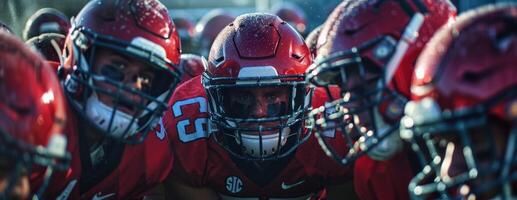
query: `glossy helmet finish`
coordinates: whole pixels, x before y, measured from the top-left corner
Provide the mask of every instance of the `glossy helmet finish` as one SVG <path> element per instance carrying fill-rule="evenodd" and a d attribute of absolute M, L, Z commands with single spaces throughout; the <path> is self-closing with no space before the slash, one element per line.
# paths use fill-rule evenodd
<path fill-rule="evenodd" d="M 318 46 L 317 44 L 318 38 L 321 32 L 323 25 L 320 25 L 309 33 L 305 39 L 305 42 L 309 48 L 311 52 L 313 58 L 316 58 L 317 56 L 317 50 Z"/>
<path fill-rule="evenodd" d="M 43 55 L 45 59 L 53 62 L 60 63 L 62 58 L 62 49 L 65 45 L 66 36 L 61 34 L 53 33 L 45 33 L 37 36 L 33 37 L 26 41 L 26 45 L 27 44 L 35 49 Z"/>
<path fill-rule="evenodd" d="M 53 8 L 42 8 L 34 13 L 27 21 L 24 29 L 22 35 L 23 39 L 26 41 L 34 37 L 44 33 L 56 33 L 66 35 L 71 26 L 70 19 L 60 11 Z"/>
<path fill-rule="evenodd" d="M 202 74 L 203 73 L 205 69 L 203 63 L 202 57 L 198 55 L 192 54 L 182 54 L 180 58 L 181 59 L 179 67 L 182 73 L 181 82 L 184 82 L 189 80 L 192 78 Z"/>
<path fill-rule="evenodd" d="M 234 156 L 241 159 L 256 160 L 260 161 L 278 159 L 286 156 L 295 150 L 297 146 L 307 139 L 312 132 L 304 127 L 305 115 L 311 104 L 312 91 L 305 81 L 304 73 L 312 61 L 310 53 L 301 36 L 289 25 L 276 16 L 262 13 L 253 13 L 239 16 L 220 33 L 212 47 L 208 61 L 208 67 L 203 76 L 202 80 L 208 96 L 209 112 L 209 123 L 215 140 Z M 235 108 L 239 105 L 231 105 L 226 98 L 236 89 L 258 89 L 265 90 L 269 88 L 279 88 L 286 89 L 289 96 L 287 100 L 289 105 L 282 105 L 274 116 L 256 117 Z M 276 124 L 273 126 L 265 126 L 272 123 Z"/>
<path fill-rule="evenodd" d="M 283 20 L 285 21 L 295 28 L 299 33 L 303 35 L 306 33 L 307 27 L 307 23 L 305 11 L 296 4 L 295 4 L 291 2 L 282 2 L 282 3 L 275 5 L 272 10 L 272 13 L 278 16 Z"/>
<path fill-rule="evenodd" d="M 195 30 L 195 46 L 197 46 L 198 52 L 201 56 L 208 57 L 212 44 L 216 38 L 219 33 L 229 24 L 236 18 L 232 15 L 226 11 L 222 9 L 214 9 L 209 12 L 202 17 L 196 25 Z"/>
<path fill-rule="evenodd" d="M 173 90 L 180 79 L 180 73 L 178 68 L 180 53 L 180 42 L 178 34 L 165 6 L 156 0 L 122 0 L 118 1 L 102 0 L 95 0 L 90 2 L 82 9 L 73 22 L 73 26 L 67 38 L 67 53 L 63 71 L 65 91 L 76 111 L 88 121 L 99 131 L 112 138 L 127 143 L 138 143 L 143 141 L 148 131 L 157 121 L 164 110 Z M 107 49 L 122 55 L 143 61 L 153 71 L 154 77 L 152 83 L 152 87 L 145 90 L 138 90 L 126 85 L 121 81 L 94 71 L 95 66 L 90 65 L 95 59 L 95 52 L 100 49 Z M 110 96 L 114 106 L 108 106 L 99 100 L 98 94 Z M 130 115 L 120 110 L 120 106 L 128 106 L 137 110 L 136 114 Z M 117 91 L 110 91 L 97 85 L 100 84 L 113 86 Z M 139 97 L 140 101 L 125 98 L 125 94 Z"/>
<path fill-rule="evenodd" d="M 315 120 L 315 125 L 320 133 L 330 130 L 340 129 L 344 138 L 352 148 L 346 154 L 336 154 L 324 138 L 319 137 L 324 149 L 329 151 L 337 161 L 345 165 L 367 152 L 374 160 L 387 160 L 400 149 L 402 144 L 397 134 L 391 134 L 398 129 L 398 122 L 403 113 L 404 105 L 409 94 L 410 80 L 416 58 L 426 43 L 437 29 L 455 16 L 456 11 L 453 5 L 447 0 L 391 1 L 362 1 L 350 0 L 343 2 L 334 10 L 325 23 L 319 36 L 317 52 L 318 57 L 307 73 L 308 79 L 313 85 L 321 87 L 339 86 L 341 90 L 341 96 L 336 96 L 323 107 L 314 110 L 312 114 L 320 119 Z"/>
<path fill-rule="evenodd" d="M 416 65 L 411 88 L 411 101 L 405 106 L 405 115 L 401 121 L 401 137 L 410 142 L 412 147 L 426 166 L 409 184 L 410 193 L 415 199 L 444 198 L 450 199 L 455 198 L 465 199 L 475 197 L 483 199 L 495 198 L 484 196 L 496 190 L 499 197 L 503 199 L 512 199 L 512 190 L 517 180 L 516 163 L 515 159 L 517 136 L 517 67 L 517 5 L 502 4 L 497 6 L 491 5 L 462 14 L 455 23 L 443 27 L 431 40 L 419 58 Z"/>
<path fill-rule="evenodd" d="M 29 170 L 33 167 L 47 167 L 47 174 L 49 178 L 53 169 L 66 170 L 68 166 L 70 155 L 66 150 L 66 139 L 62 133 L 65 125 L 66 115 L 64 99 L 61 88 L 54 71 L 44 61 L 40 56 L 34 53 L 28 48 L 17 37 L 5 32 L 0 32 L 0 66 L 0 153 L 2 170 L 11 170 L 3 173 L 12 174 L 8 176 L 9 183 L 1 197 L 7 197 L 18 179 L 22 171 Z M 44 189 L 42 188 L 36 192 L 41 193 Z"/>

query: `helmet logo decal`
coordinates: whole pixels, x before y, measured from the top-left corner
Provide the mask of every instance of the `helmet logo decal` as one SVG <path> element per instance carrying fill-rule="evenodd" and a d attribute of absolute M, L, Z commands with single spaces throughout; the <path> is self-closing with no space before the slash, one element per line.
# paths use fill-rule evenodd
<path fill-rule="evenodd" d="M 229 176 L 226 180 L 226 188 L 229 192 L 233 193 L 237 193 L 241 191 L 242 191 L 243 187 L 243 183 L 241 179 L 239 177 L 235 176 Z"/>
<path fill-rule="evenodd" d="M 419 30 L 423 23 L 425 18 L 423 14 L 417 12 L 412 18 L 409 24 L 406 28 L 397 46 L 394 54 L 392 58 L 387 65 L 385 79 L 386 83 L 389 83 L 393 77 L 402 59 L 409 47 L 409 44 L 413 43 L 417 39 Z"/>

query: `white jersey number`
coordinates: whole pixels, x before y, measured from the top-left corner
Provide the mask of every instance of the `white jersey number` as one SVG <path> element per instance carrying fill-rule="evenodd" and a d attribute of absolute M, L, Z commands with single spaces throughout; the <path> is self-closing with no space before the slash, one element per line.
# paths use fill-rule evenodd
<path fill-rule="evenodd" d="M 191 124 L 191 120 L 187 119 L 179 121 L 176 126 L 177 128 L 179 139 L 183 142 L 190 142 L 202 138 L 206 138 L 209 136 L 207 130 L 204 130 L 203 126 L 207 124 L 208 118 L 204 117 L 194 119 L 194 123 L 195 131 L 187 133 L 185 128 Z M 174 117 L 179 117 L 184 113 L 181 109 L 183 106 L 193 104 L 199 104 L 199 113 L 207 113 L 207 102 L 205 98 L 200 97 L 193 98 L 175 102 L 172 107 Z"/>

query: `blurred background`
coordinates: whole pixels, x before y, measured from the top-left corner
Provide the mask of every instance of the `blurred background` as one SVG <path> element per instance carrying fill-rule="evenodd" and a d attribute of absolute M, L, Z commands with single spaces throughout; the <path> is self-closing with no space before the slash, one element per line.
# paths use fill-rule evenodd
<path fill-rule="evenodd" d="M 221 8 L 220 12 L 234 16 L 247 12 L 261 11 L 273 13 L 278 10 L 278 5 L 288 3 L 295 5 L 298 9 L 302 11 L 305 19 L 303 26 L 298 27 L 304 36 L 324 21 L 328 15 L 332 10 L 342 0 L 162 0 L 162 3 L 169 8 L 172 17 L 182 18 L 193 23 L 197 32 L 201 28 L 198 22 L 204 15 L 216 8 Z M 12 28 L 15 34 L 21 36 L 27 19 L 39 9 L 46 7 L 51 7 L 63 12 L 68 18 L 73 16 L 90 0 L 0 0 L 0 20 Z M 460 12 L 485 4 L 499 2 L 508 2 L 512 1 L 517 2 L 517 0 L 452 0 Z M 191 33 L 182 33 L 185 34 L 193 34 Z"/>

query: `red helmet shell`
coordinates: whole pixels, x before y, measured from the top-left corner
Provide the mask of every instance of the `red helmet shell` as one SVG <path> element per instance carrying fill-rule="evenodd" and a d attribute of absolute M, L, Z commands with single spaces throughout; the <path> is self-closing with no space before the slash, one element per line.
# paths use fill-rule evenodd
<path fill-rule="evenodd" d="M 212 46 L 209 57 L 208 74 L 214 77 L 228 77 L 237 78 L 239 72 L 242 67 L 251 66 L 273 66 L 279 75 L 298 75 L 303 74 L 312 61 L 310 52 L 303 39 L 292 27 L 278 17 L 273 15 L 265 14 L 248 14 L 239 16 L 235 21 L 223 29 Z"/>
<path fill-rule="evenodd" d="M 211 46 L 214 41 L 219 33 L 229 24 L 236 18 L 227 12 L 221 9 L 214 9 L 202 17 L 196 25 L 195 30 L 195 40 L 202 56 L 208 56 Z"/>
<path fill-rule="evenodd" d="M 16 140 L 26 144 L 34 148 L 38 146 L 45 148 L 47 145 L 51 136 L 62 132 L 66 117 L 65 116 L 64 98 L 55 71 L 38 55 L 32 52 L 23 42 L 11 35 L 0 31 L 0 61 L 0 100 L 0 129 Z"/>
<path fill-rule="evenodd" d="M 173 17 L 173 19 L 172 19 L 178 31 L 179 35 L 183 42 L 184 38 L 186 38 L 190 39 L 190 38 L 194 37 L 195 29 L 195 24 L 191 20 L 184 17 Z"/>
<path fill-rule="evenodd" d="M 118 1 L 100 0 L 95 0 L 89 2 L 80 12 L 75 19 L 75 28 L 83 27 L 92 31 L 98 34 L 110 36 L 116 39 L 130 43 L 137 37 L 142 37 L 162 47 L 165 51 L 165 58 L 174 63 L 179 65 L 179 60 L 181 48 L 178 34 L 175 26 L 168 13 L 167 9 L 163 4 L 156 0 L 122 0 Z"/>
<path fill-rule="evenodd" d="M 199 55 L 191 54 L 182 54 L 181 56 L 180 67 L 182 74 L 181 82 L 184 82 L 191 79 L 192 78 L 202 74 L 204 71 L 204 67 L 202 59 Z"/>
<path fill-rule="evenodd" d="M 442 28 L 429 43 L 419 58 L 413 75 L 412 94 L 412 99 L 416 100 L 428 97 L 435 99 L 442 109 L 455 110 L 480 104 L 500 94 L 509 88 L 517 86 L 517 71 L 515 67 L 517 60 L 517 31 L 515 30 L 517 18 L 517 6 L 507 6 L 490 6 L 461 15 L 456 22 Z M 504 111 L 508 109 L 506 102 L 492 108 L 492 112 L 503 119 L 510 117 Z"/>
<path fill-rule="evenodd" d="M 394 86 L 397 91 L 406 96 L 410 95 L 409 89 L 411 82 L 411 76 L 417 57 L 426 43 L 432 36 L 437 29 L 455 17 L 456 13 L 455 7 L 447 0 L 431 0 L 417 1 L 422 4 L 417 4 L 416 1 L 403 1 L 409 8 L 403 7 L 401 2 L 397 1 L 382 1 L 377 0 L 368 2 L 344 1 L 330 15 L 321 31 L 318 43 L 317 56 L 324 57 L 336 52 L 350 50 L 363 44 L 379 36 L 391 36 L 397 41 L 401 39 L 406 27 L 410 23 L 412 14 L 407 12 L 421 11 L 424 15 L 423 23 L 418 30 L 418 34 L 401 59 L 400 64 L 396 67 L 393 78 L 389 82 Z M 372 51 L 361 52 L 361 57 L 374 61 L 378 60 L 374 56 Z M 386 63 L 375 63 L 379 66 L 384 66 Z"/>

